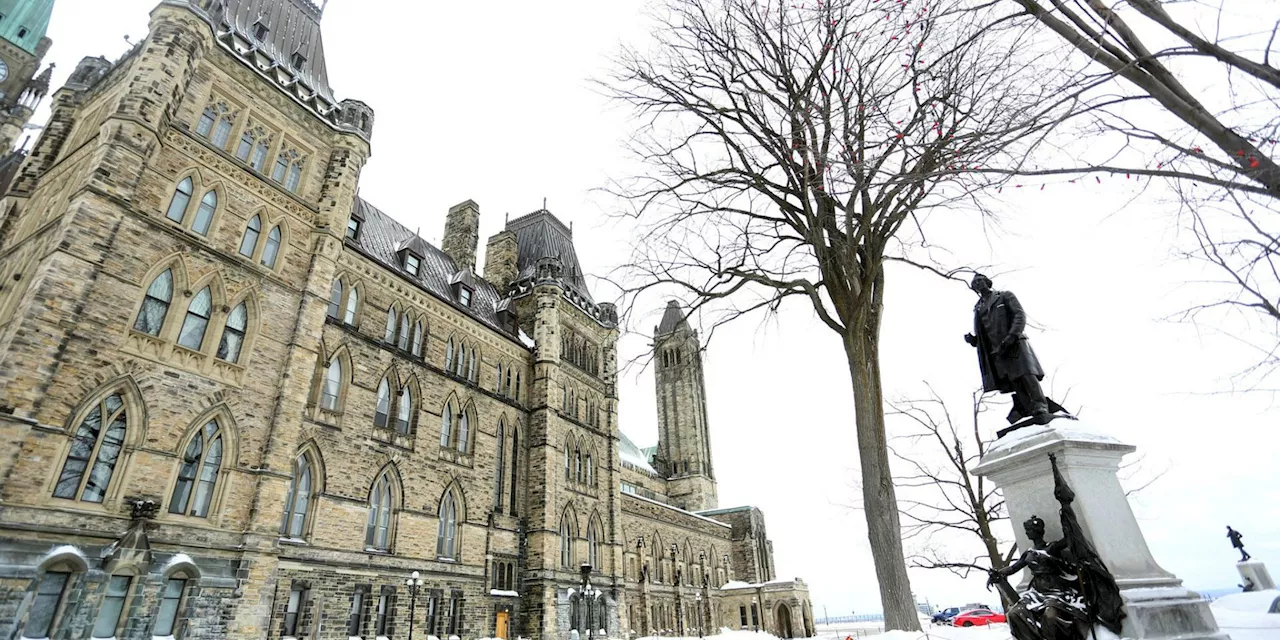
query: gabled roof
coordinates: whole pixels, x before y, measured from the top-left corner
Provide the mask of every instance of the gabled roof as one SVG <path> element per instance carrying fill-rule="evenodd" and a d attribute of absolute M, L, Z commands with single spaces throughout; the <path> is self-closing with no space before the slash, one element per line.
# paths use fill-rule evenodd
<path fill-rule="evenodd" d="M 223 21 L 279 65 L 291 70 L 310 88 L 331 104 L 337 104 L 328 80 L 320 25 L 321 9 L 308 0 L 221 0 L 225 5 Z M 257 38 L 259 22 L 268 29 L 265 38 Z M 299 66 L 294 64 L 294 53 L 301 54 L 304 60 Z"/>
<path fill-rule="evenodd" d="M 578 260 L 572 239 L 572 231 L 547 210 L 542 209 L 507 222 L 506 229 L 516 234 L 518 249 L 517 265 L 518 271 L 517 280 L 523 280 L 534 276 L 537 262 L 543 258 L 559 258 L 563 269 L 563 280 L 566 285 L 590 304 L 595 304 L 587 288 L 583 272 Z"/>
<path fill-rule="evenodd" d="M 679 328 L 690 329 L 686 319 L 687 312 L 681 307 L 679 302 L 675 300 L 669 300 L 662 318 L 654 335 L 661 335 L 669 333 Z"/>
<path fill-rule="evenodd" d="M 511 336 L 498 321 L 497 312 L 504 299 L 493 285 L 484 279 L 467 275 L 462 277 L 474 290 L 470 307 L 463 307 L 454 297 L 451 284 L 458 277 L 460 272 L 453 260 L 440 249 L 430 244 L 380 210 L 358 197 L 352 214 L 362 221 L 356 240 L 346 240 L 346 244 L 453 306 L 460 312 L 469 315 L 505 335 Z M 405 245 L 422 252 L 422 265 L 416 278 L 404 271 L 397 253 Z"/>

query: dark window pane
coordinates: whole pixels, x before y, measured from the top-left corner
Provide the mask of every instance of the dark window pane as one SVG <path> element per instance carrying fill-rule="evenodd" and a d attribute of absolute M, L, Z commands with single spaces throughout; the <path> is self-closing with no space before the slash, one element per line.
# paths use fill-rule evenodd
<path fill-rule="evenodd" d="M 63 572 L 51 572 L 44 573 L 39 583 L 30 610 L 27 623 L 22 635 L 27 638 L 38 639 L 47 638 L 54 622 L 54 617 L 70 574 Z"/>
<path fill-rule="evenodd" d="M 93 638 L 109 638 L 114 637 L 128 592 L 131 580 L 131 576 L 112 576 L 108 582 L 105 593 L 96 618 L 92 634 Z"/>

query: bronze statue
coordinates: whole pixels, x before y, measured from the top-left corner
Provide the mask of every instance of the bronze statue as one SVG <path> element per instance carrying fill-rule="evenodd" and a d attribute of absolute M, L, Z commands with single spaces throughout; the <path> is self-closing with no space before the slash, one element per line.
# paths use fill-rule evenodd
<path fill-rule="evenodd" d="M 1017 602 L 1006 613 L 1012 635 L 1017 640 L 1081 640 L 1087 637 L 1094 624 L 1099 624 L 1119 635 L 1125 615 L 1116 582 L 1084 534 L 1071 506 L 1075 495 L 1059 472 L 1054 455 L 1050 454 L 1055 483 L 1054 496 L 1059 501 L 1063 538 L 1052 543 L 1045 542 L 1045 521 L 1034 515 L 1022 525 L 1033 546 L 1005 569 L 991 571 L 988 584 L 998 586 L 1008 600 Z M 1031 572 L 1028 590 L 1019 595 L 1008 584 L 1007 577 L 1025 568 Z"/>
<path fill-rule="evenodd" d="M 1228 532 L 1227 536 L 1230 540 L 1233 547 L 1239 550 L 1242 556 L 1240 562 L 1245 562 L 1251 559 L 1251 556 L 1246 552 L 1242 541 L 1243 535 L 1229 526 L 1226 527 Z"/>
<path fill-rule="evenodd" d="M 982 274 L 975 274 L 969 287 L 980 296 L 974 308 L 974 333 L 965 335 L 966 342 L 977 349 L 984 391 L 1014 394 L 1013 407 L 1006 419 L 1012 425 L 1026 418 L 1032 418 L 1014 429 L 1031 423 L 1046 424 L 1054 418 L 1054 413 L 1065 412 L 1061 406 L 1044 395 L 1040 383 L 1045 375 L 1036 356 L 1023 332 L 1026 324 L 1026 314 L 1013 292 L 993 290 L 991 279 Z M 1000 431 L 1001 436 L 1014 428 Z"/>

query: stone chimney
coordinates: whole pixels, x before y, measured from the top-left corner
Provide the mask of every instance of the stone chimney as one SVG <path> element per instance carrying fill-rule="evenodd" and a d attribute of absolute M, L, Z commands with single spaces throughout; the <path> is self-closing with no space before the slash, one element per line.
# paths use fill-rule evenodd
<path fill-rule="evenodd" d="M 472 200 L 467 200 L 450 208 L 447 216 L 442 245 L 442 250 L 452 258 L 459 270 L 474 272 L 478 242 L 479 206 Z"/>
<path fill-rule="evenodd" d="M 495 285 L 500 293 L 505 293 L 516 278 L 518 274 L 517 260 L 518 256 L 518 245 L 516 235 L 510 231 L 503 231 L 490 237 L 487 244 L 483 278 Z"/>

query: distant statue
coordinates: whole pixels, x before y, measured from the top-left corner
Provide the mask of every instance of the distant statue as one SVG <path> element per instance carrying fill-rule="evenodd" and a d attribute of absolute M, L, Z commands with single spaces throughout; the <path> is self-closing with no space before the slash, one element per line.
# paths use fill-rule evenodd
<path fill-rule="evenodd" d="M 1239 550 L 1242 556 L 1240 562 L 1245 562 L 1251 559 L 1251 555 L 1246 552 L 1242 541 L 1243 535 L 1229 526 L 1227 526 L 1227 536 L 1230 540 L 1233 547 Z"/>
<path fill-rule="evenodd" d="M 1094 624 L 1099 624 L 1119 635 L 1124 615 L 1119 589 L 1113 577 L 1084 534 L 1071 506 L 1075 496 L 1057 468 L 1055 456 L 1050 454 L 1055 484 L 1054 494 L 1059 503 L 1063 538 L 1052 543 L 1045 542 L 1045 521 L 1034 515 L 1024 522 L 1024 530 L 1032 545 L 1014 563 L 1003 569 L 990 571 L 988 585 L 997 585 L 1007 601 L 1017 601 L 1006 613 L 1010 630 L 1016 640 L 1084 640 Z M 1031 572 L 1030 588 L 1018 595 L 1006 578 L 1025 568 Z"/>
<path fill-rule="evenodd" d="M 644 563 L 641 568 L 640 573 L 639 582 L 643 583 L 648 581 L 648 564 Z"/>
<path fill-rule="evenodd" d="M 974 333 L 965 335 L 965 341 L 977 349 L 984 392 L 1014 393 L 1013 407 L 1006 419 L 1012 425 L 1026 418 L 1037 424 L 1047 424 L 1056 412 L 1065 412 L 1061 406 L 1044 395 L 1040 383 L 1045 374 L 1025 335 L 1026 314 L 1013 292 L 993 290 L 991 279 L 982 274 L 975 274 L 969 287 L 980 296 L 974 308 Z"/>

